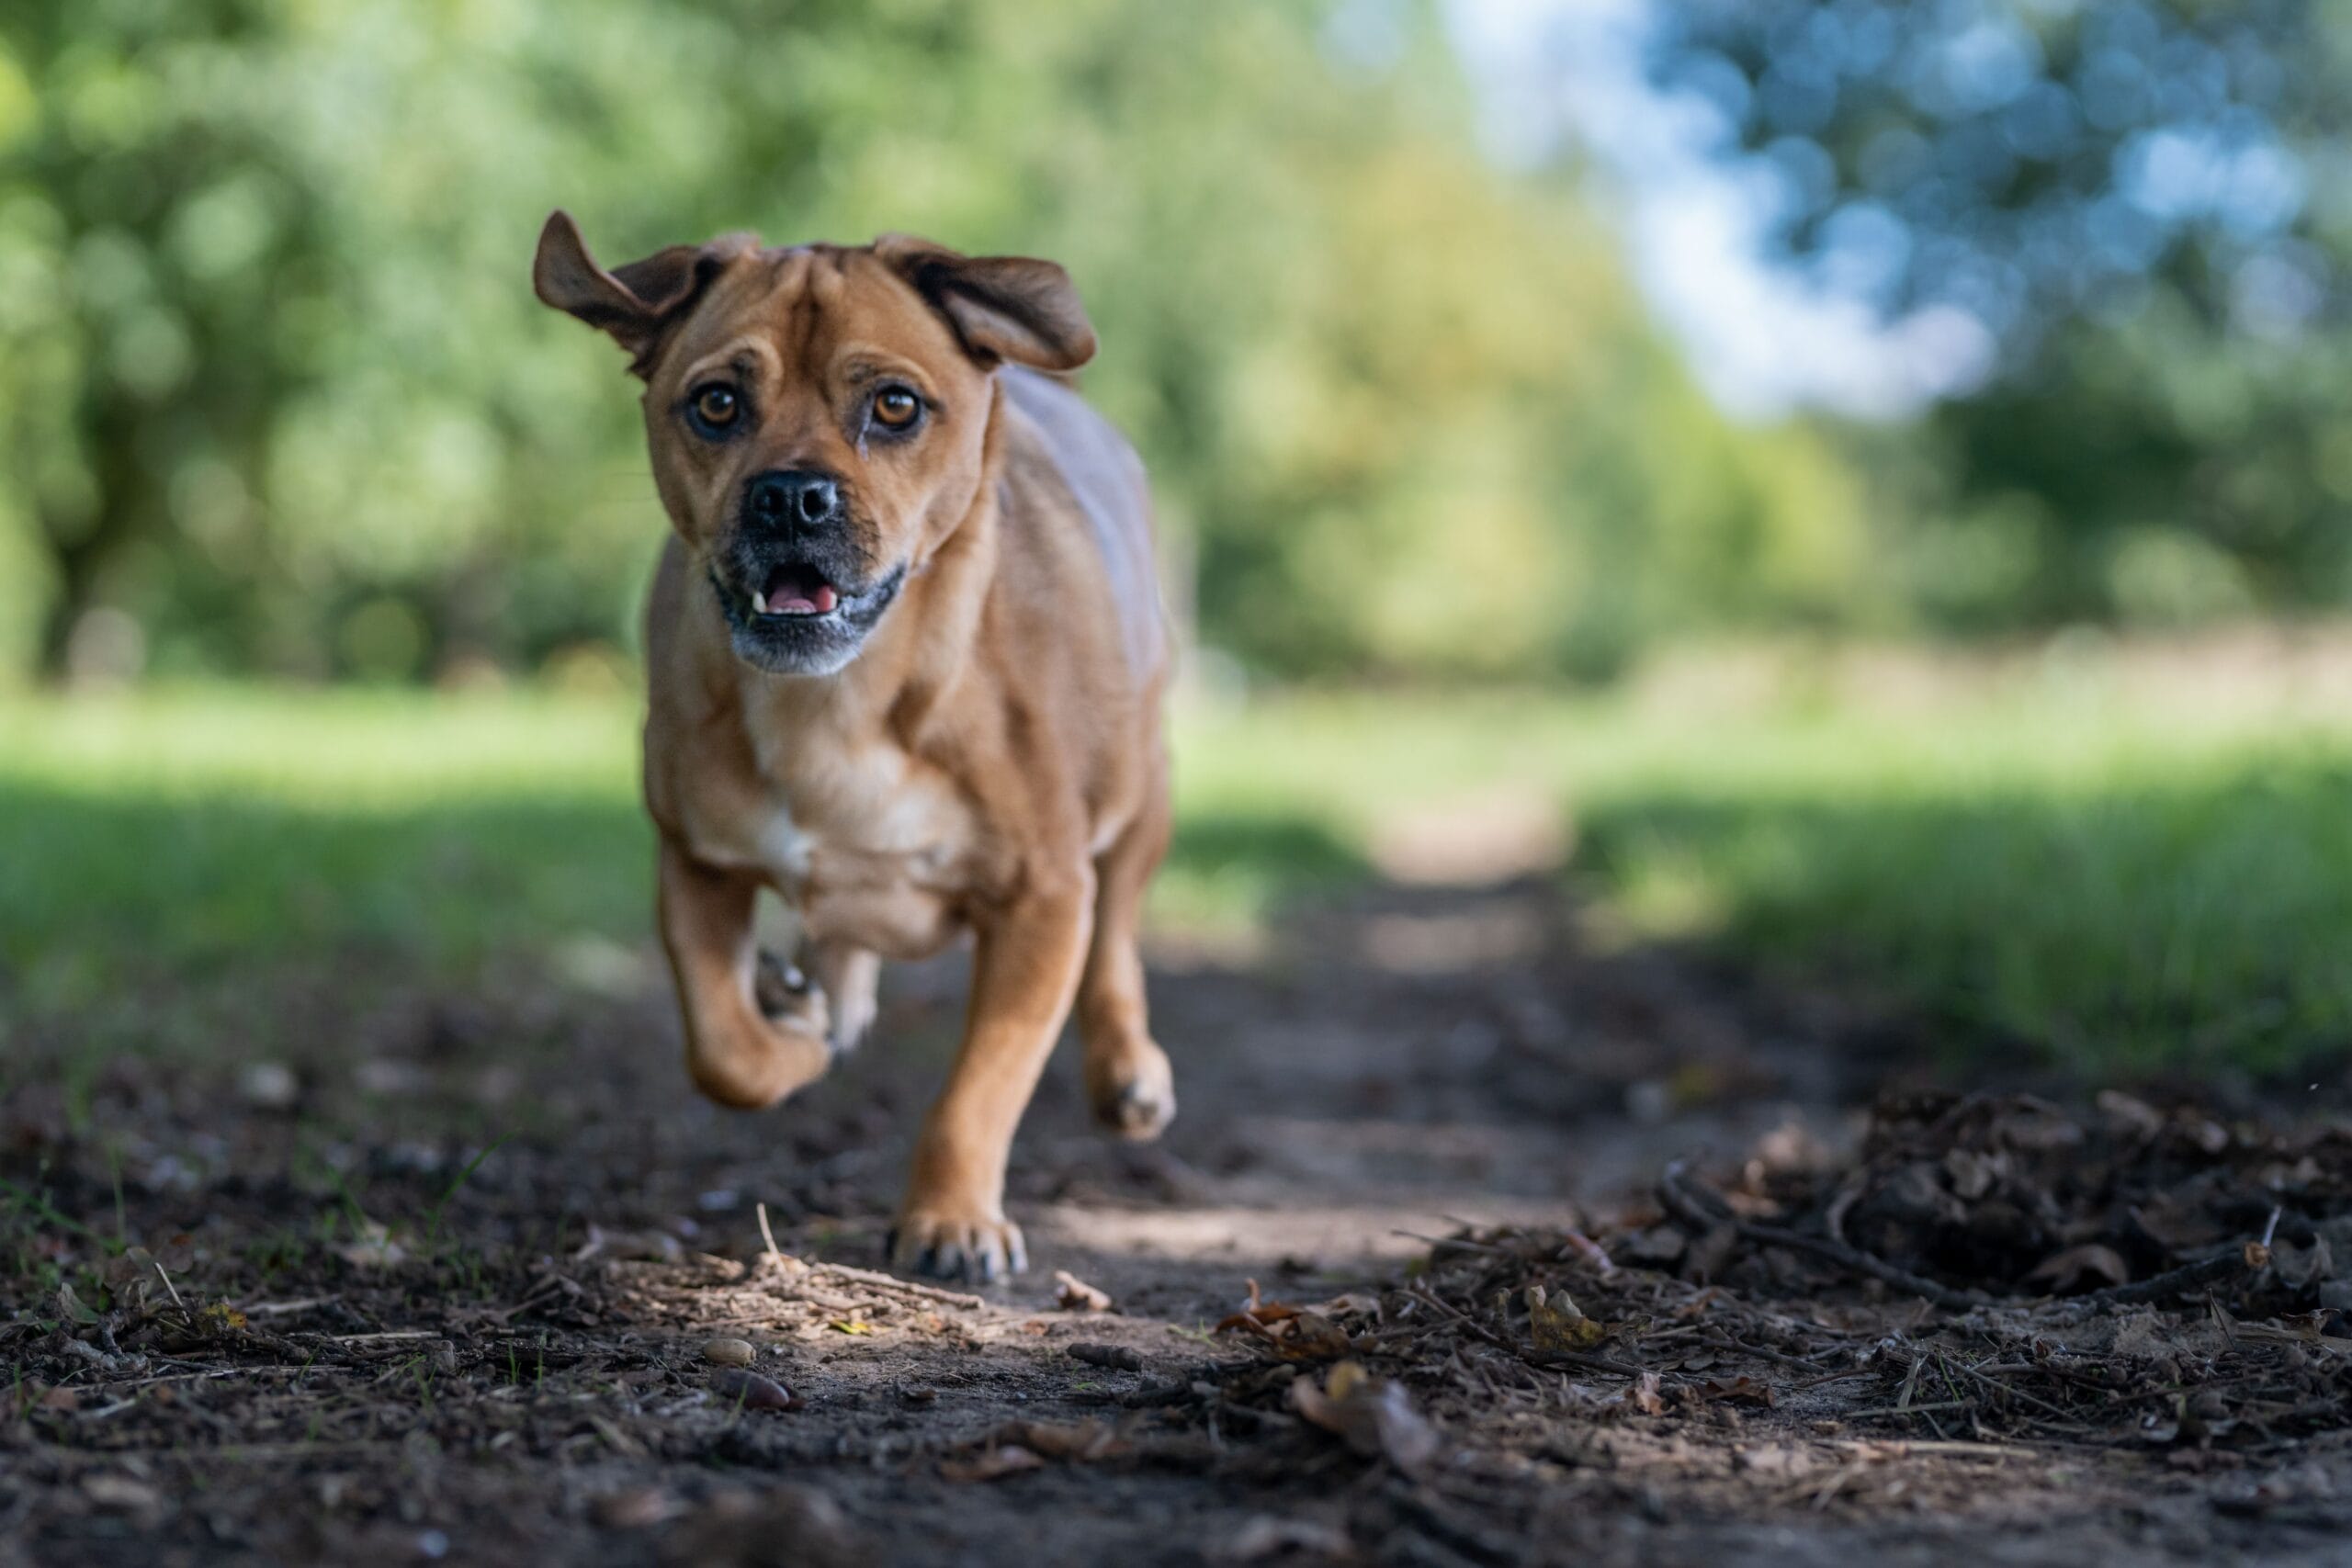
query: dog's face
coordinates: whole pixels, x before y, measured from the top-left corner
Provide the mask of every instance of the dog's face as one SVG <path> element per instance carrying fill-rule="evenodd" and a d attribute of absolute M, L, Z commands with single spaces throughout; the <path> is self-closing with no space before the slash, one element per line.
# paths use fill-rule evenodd
<path fill-rule="evenodd" d="M 559 211 L 543 231 L 533 274 L 539 298 L 609 333 L 636 356 L 656 484 L 673 523 L 706 574 L 741 659 L 775 674 L 831 675 L 854 660 L 911 573 L 921 570 L 973 504 L 983 475 L 997 366 L 1007 361 L 1062 371 L 1091 358 L 1095 337 L 1066 273 L 1052 263 L 1015 257 L 971 258 L 896 235 L 865 247 L 763 249 L 748 235 L 671 249 L 607 273 L 591 259 L 570 217 Z"/>

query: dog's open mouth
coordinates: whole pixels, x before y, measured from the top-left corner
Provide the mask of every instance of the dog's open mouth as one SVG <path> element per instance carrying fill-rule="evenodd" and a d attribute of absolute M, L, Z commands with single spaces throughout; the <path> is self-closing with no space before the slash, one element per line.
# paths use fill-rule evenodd
<path fill-rule="evenodd" d="M 828 674 L 846 665 L 893 601 L 906 578 L 906 567 L 898 567 L 876 580 L 864 581 L 849 564 L 833 569 L 804 559 L 781 562 L 748 560 L 710 567 L 710 582 L 730 630 L 736 653 L 757 668 L 782 674 Z"/>
<path fill-rule="evenodd" d="M 756 615 L 766 617 L 805 617 L 829 615 L 838 607 L 841 598 L 834 586 L 808 567 L 779 567 L 770 572 L 763 586 L 752 594 L 752 607 Z"/>

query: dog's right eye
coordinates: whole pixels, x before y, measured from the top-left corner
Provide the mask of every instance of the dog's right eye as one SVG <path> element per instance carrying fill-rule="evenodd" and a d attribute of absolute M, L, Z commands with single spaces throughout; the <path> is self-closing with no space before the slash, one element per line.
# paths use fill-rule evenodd
<path fill-rule="evenodd" d="M 741 400 L 733 388 L 721 384 L 709 384 L 696 390 L 690 399 L 690 406 L 696 423 L 712 433 L 722 432 L 730 427 L 740 416 Z"/>

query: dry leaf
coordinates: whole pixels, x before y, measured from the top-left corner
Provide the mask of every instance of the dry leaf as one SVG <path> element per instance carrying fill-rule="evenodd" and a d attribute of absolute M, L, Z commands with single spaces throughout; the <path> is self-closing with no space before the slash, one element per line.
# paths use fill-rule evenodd
<path fill-rule="evenodd" d="M 1327 1359 L 1350 1354 L 1354 1345 L 1344 1330 L 1321 1313 L 1285 1303 L 1261 1301 L 1256 1280 L 1250 1280 L 1250 1299 L 1246 1308 L 1218 1322 L 1215 1333 L 1240 1331 L 1253 1335 L 1283 1359 L 1296 1360 Z"/>
<path fill-rule="evenodd" d="M 1609 1413 L 1664 1416 L 1666 1405 L 1660 1378 L 1656 1371 L 1642 1372 L 1616 1401 L 1603 1408 Z"/>
<path fill-rule="evenodd" d="M 1358 1454 L 1385 1459 L 1408 1475 L 1419 1475 L 1435 1458 L 1444 1443 L 1441 1434 L 1415 1409 L 1402 1385 L 1371 1375 L 1356 1361 L 1347 1360 L 1334 1366 L 1319 1390 L 1305 1376 L 1289 1384 L 1289 1401 L 1305 1419 L 1342 1438 Z"/>
<path fill-rule="evenodd" d="M 1122 1447 L 1115 1430 L 1101 1422 L 1063 1423 L 1033 1421 L 1008 1423 L 990 1436 L 1001 1449 L 1026 1450 L 1046 1459 L 1089 1463 L 1111 1455 Z"/>
<path fill-rule="evenodd" d="M 939 1471 L 943 1478 L 955 1483 L 974 1483 L 992 1481 L 1023 1472 L 1043 1468 L 1046 1461 L 1035 1452 L 1017 1445 L 1005 1445 L 986 1450 L 970 1458 L 942 1461 Z"/>
<path fill-rule="evenodd" d="M 1057 1305 L 1065 1312 L 1106 1313 L 1113 1310 L 1113 1300 L 1107 1293 L 1080 1280 L 1067 1270 L 1057 1270 L 1055 1275 Z"/>
<path fill-rule="evenodd" d="M 2046 1286 L 2052 1293 L 2064 1294 L 2130 1282 L 2130 1268 L 2111 1247 L 2093 1242 L 2067 1248 L 2044 1260 L 2027 1276 L 2029 1282 Z"/>
<path fill-rule="evenodd" d="M 1711 1379 L 1692 1386 L 1698 1397 L 1706 1401 L 1752 1404 L 1770 1408 L 1776 1401 L 1770 1387 L 1746 1375 L 1740 1375 L 1727 1382 Z"/>
<path fill-rule="evenodd" d="M 1538 1349 L 1576 1352 L 1588 1351 L 1607 1337 L 1606 1325 L 1585 1315 L 1565 1291 L 1547 1293 L 1542 1285 L 1529 1285 L 1523 1294 L 1530 1312 L 1530 1325 L 1533 1343 Z"/>

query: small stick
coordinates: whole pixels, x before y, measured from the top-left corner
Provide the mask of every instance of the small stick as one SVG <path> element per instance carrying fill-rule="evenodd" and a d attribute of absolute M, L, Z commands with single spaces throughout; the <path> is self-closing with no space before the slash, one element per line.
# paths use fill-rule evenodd
<path fill-rule="evenodd" d="M 1917 1403 L 1841 1413 L 1842 1419 L 1917 1415 L 1924 1416 L 1927 1412 L 1972 1409 L 1974 1402 L 1964 1400 L 1947 1400 L 1936 1402 Z"/>
<path fill-rule="evenodd" d="M 842 1278 L 923 1298 L 940 1301 L 972 1310 L 985 1309 L 989 1303 L 981 1297 L 901 1280 L 888 1274 L 836 1263 L 817 1263 L 814 1268 Z"/>
<path fill-rule="evenodd" d="M 257 1303 L 240 1309 L 249 1317 L 265 1317 L 283 1315 L 302 1312 L 337 1301 L 340 1297 L 322 1296 L 289 1301 Z"/>
<path fill-rule="evenodd" d="M 2071 1306 L 2124 1304 L 2150 1302 L 2222 1280 L 2245 1269 L 2244 1247 L 2233 1247 L 2211 1256 L 2134 1283 L 2109 1287 L 2071 1299 L 2061 1304 Z"/>
<path fill-rule="evenodd" d="M 185 1314 L 187 1309 L 183 1301 L 161 1263 L 150 1255 L 149 1261 L 153 1262 L 158 1276 L 165 1285 L 175 1307 Z M 2273 1221 L 2275 1224 L 2277 1215 L 2274 1211 Z"/>
<path fill-rule="evenodd" d="M 1711 1331 L 1702 1336 L 1703 1342 L 1717 1349 L 1750 1356 L 1811 1373 L 1821 1373 L 1829 1370 L 1816 1363 L 1761 1346 L 1746 1344 L 1726 1334 Z M 1664 1337 L 1654 1335 L 1645 1337 L 1652 1341 Z"/>
<path fill-rule="evenodd" d="M 1827 1446 L 1896 1458 L 1915 1454 L 1939 1454 L 1962 1457 L 2034 1459 L 2043 1457 L 2040 1450 L 2014 1445 L 1984 1443 L 1958 1440 L 1937 1440 L 1905 1438 L 1872 1438 L 1863 1439 L 1830 1438 Z"/>
<path fill-rule="evenodd" d="M 766 1247 L 768 1258 L 780 1263 L 782 1256 L 774 1237 L 764 1202 L 761 1201 L 756 1204 L 757 1217 L 760 1230 Z"/>
<path fill-rule="evenodd" d="M 1390 1235 L 1426 1243 L 1434 1248 L 1447 1247 L 1508 1258 L 1517 1258 L 1521 1255 L 1509 1249 L 1459 1236 L 1443 1238 L 1431 1236 L 1405 1229 L 1391 1229 Z"/>
<path fill-rule="evenodd" d="M 1955 1290 L 1904 1269 L 1849 1245 L 1745 1219 L 1731 1213 L 1716 1215 L 1683 1184 L 1684 1161 L 1669 1162 L 1660 1176 L 1657 1190 L 1662 1204 L 1680 1221 L 1702 1231 L 1726 1223 L 1742 1237 L 1761 1244 L 1807 1252 L 1953 1311 L 1969 1312 L 1993 1303 L 1979 1292 Z"/>

